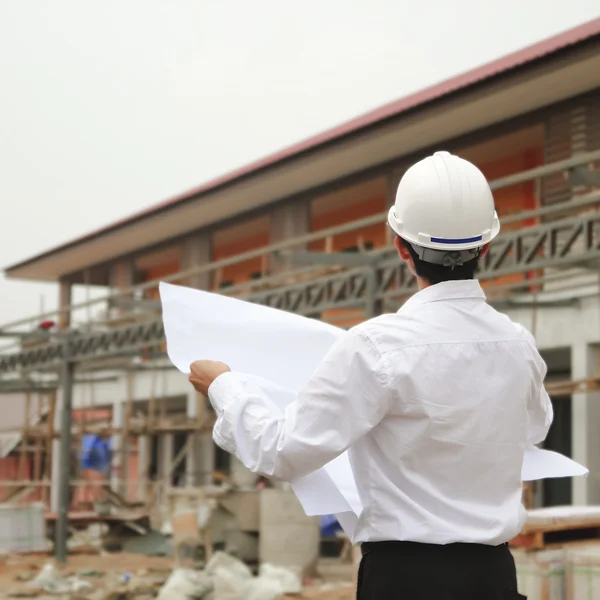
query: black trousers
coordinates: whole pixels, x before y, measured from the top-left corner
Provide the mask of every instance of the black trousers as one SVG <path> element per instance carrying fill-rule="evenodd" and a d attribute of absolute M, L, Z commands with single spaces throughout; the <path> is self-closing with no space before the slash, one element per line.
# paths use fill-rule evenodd
<path fill-rule="evenodd" d="M 487 546 L 476 544 L 433 545 L 408 542 L 371 542 L 362 544 L 362 559 L 359 570 L 357 600 L 513 600 L 526 599 L 517 590 L 515 563 L 507 545 L 497 546 Z"/>

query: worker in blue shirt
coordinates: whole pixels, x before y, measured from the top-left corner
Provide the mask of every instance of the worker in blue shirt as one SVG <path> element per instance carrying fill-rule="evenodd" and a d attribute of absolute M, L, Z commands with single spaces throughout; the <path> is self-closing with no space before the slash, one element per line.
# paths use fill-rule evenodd
<path fill-rule="evenodd" d="M 106 501 L 106 494 L 105 485 L 107 485 L 110 472 L 112 456 L 112 452 L 110 444 L 110 435 L 109 430 L 105 428 L 98 434 L 89 434 L 85 436 L 82 441 L 81 456 L 81 464 L 83 479 L 88 485 L 85 486 L 79 500 L 84 504 L 93 507 L 95 503 Z"/>

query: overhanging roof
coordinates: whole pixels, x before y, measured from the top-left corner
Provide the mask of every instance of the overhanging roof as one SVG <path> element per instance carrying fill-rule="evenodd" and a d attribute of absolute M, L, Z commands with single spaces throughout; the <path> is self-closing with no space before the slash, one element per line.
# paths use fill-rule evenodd
<path fill-rule="evenodd" d="M 432 145 L 512 118 L 600 87 L 600 44 L 600 18 L 389 104 L 218 178 L 180 195 L 6 269 L 6 277 L 50 281 L 229 218 L 243 209 L 251 210 Z"/>

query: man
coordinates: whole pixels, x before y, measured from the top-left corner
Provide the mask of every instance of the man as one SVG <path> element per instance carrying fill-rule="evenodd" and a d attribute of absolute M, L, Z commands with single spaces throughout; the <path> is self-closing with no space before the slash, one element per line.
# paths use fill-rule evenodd
<path fill-rule="evenodd" d="M 92 510 L 97 508 L 108 499 L 104 486 L 109 483 L 110 467 L 112 454 L 110 446 L 110 433 L 108 428 L 103 428 L 99 434 L 91 434 L 84 436 L 82 443 L 81 459 L 82 475 L 84 480 L 87 484 L 83 489 L 79 502 Z"/>
<path fill-rule="evenodd" d="M 506 600 L 522 598 L 517 591 L 515 567 L 506 543 L 524 526 L 521 473 L 525 446 L 543 441 L 552 421 L 552 406 L 542 384 L 547 370 L 530 333 L 487 305 L 482 288 L 474 278 L 479 259 L 483 257 L 500 228 L 488 182 L 474 164 L 440 151 L 410 168 L 402 179 L 389 218 L 399 256 L 417 278 L 419 291 L 395 314 L 378 317 L 351 329 L 329 352 L 302 393 L 281 418 L 273 417 L 265 401 L 253 394 L 243 375 L 231 372 L 222 362 L 198 361 L 192 365 L 190 380 L 197 390 L 208 395 L 219 417 L 214 432 L 215 442 L 232 453 L 242 446 L 258 472 L 290 482 L 315 470 L 348 449 L 363 508 L 353 541 L 363 545 L 358 587 L 358 600 L 406 599 L 441 600 Z"/>

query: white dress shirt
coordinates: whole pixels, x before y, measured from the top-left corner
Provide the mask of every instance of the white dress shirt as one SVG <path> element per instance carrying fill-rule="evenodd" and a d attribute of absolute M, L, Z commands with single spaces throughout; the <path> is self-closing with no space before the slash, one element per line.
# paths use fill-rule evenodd
<path fill-rule="evenodd" d="M 237 454 L 240 449 L 254 471 L 291 482 L 326 464 L 348 449 L 363 508 L 352 542 L 397 540 L 440 544 L 467 542 L 497 545 L 511 540 L 524 525 L 521 472 L 525 445 L 543 442 L 553 419 L 552 406 L 543 385 L 546 367 L 529 332 L 489 306 L 477 280 L 438 283 L 417 293 L 395 314 L 384 315 L 358 325 L 340 339 L 319 366 L 307 386 L 287 408 L 284 417 L 275 416 L 267 398 L 253 392 L 243 373 L 221 374 L 209 388 L 209 397 L 218 415 L 213 437 L 218 446 Z"/>

